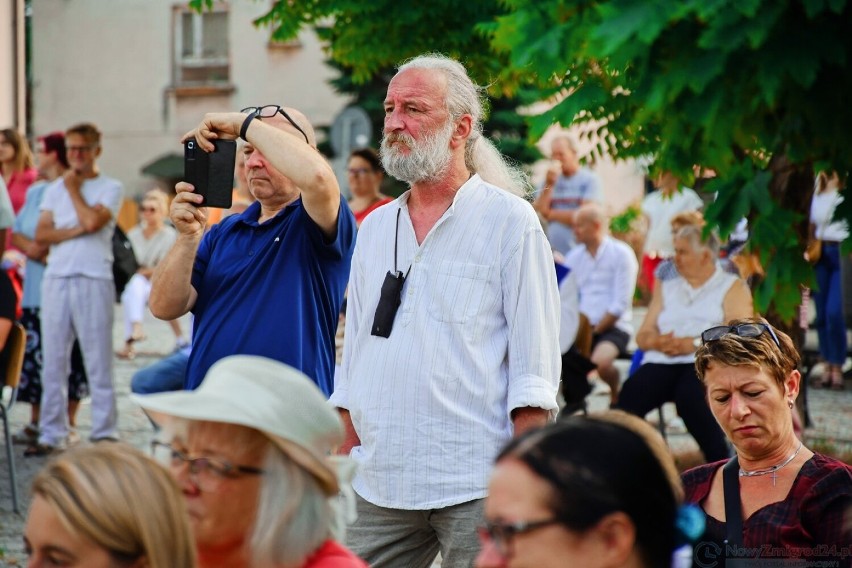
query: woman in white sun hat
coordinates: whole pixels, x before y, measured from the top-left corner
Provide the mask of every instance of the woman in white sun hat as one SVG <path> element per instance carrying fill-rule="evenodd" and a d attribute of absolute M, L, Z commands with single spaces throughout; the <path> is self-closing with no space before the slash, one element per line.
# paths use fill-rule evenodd
<path fill-rule="evenodd" d="M 367 565 L 335 540 L 332 533 L 338 528 L 335 506 L 341 487 L 337 471 L 345 469 L 331 453 L 344 437 L 338 416 L 312 381 L 300 372 L 284 364 L 256 356 L 237 355 L 226 358 L 212 366 L 198 390 L 133 396 L 162 429 L 152 444 L 154 455 L 169 466 L 185 497 L 196 544 L 199 567 L 363 568 Z"/>

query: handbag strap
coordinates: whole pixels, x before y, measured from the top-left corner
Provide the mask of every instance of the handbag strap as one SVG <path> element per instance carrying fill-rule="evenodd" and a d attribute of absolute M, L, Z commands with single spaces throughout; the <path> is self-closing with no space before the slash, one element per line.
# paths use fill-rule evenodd
<path fill-rule="evenodd" d="M 736 455 L 734 455 L 723 468 L 723 485 L 726 525 L 726 543 L 733 545 L 741 545 L 743 541 L 743 524 L 739 482 L 738 478 L 739 474 L 739 463 Z"/>

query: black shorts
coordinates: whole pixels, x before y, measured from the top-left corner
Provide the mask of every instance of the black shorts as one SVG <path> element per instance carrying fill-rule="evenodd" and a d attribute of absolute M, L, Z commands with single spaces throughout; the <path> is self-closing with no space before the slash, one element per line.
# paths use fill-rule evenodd
<path fill-rule="evenodd" d="M 630 334 L 620 329 L 614 327 L 600 334 L 593 334 L 592 341 L 592 349 L 594 349 L 597 344 L 603 341 L 607 341 L 616 346 L 619 352 L 619 356 L 625 356 L 627 353 L 627 349 L 630 339 Z"/>

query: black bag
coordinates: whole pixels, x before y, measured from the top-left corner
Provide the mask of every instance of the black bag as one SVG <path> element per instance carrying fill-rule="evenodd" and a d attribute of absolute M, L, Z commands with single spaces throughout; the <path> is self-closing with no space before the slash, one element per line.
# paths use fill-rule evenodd
<path fill-rule="evenodd" d="M 112 238 L 113 254 L 113 274 L 116 293 L 116 301 L 118 302 L 122 293 L 130 279 L 137 272 L 139 266 L 130 242 L 125 233 L 116 225 Z"/>

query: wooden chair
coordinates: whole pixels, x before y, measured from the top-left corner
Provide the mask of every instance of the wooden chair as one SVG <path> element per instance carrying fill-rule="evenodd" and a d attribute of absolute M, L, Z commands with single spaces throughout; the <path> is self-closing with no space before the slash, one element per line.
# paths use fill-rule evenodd
<path fill-rule="evenodd" d="M 0 414 L 3 424 L 10 481 L 13 511 L 19 514 L 16 474 L 10 429 L 8 419 L 8 414 L 16 400 L 26 345 L 26 331 L 20 323 L 15 322 L 10 330 L 5 350 L 8 354 L 8 360 L 5 371 L 5 385 L 11 388 L 11 395 L 8 403 L 3 401 L 0 396 Z"/>

